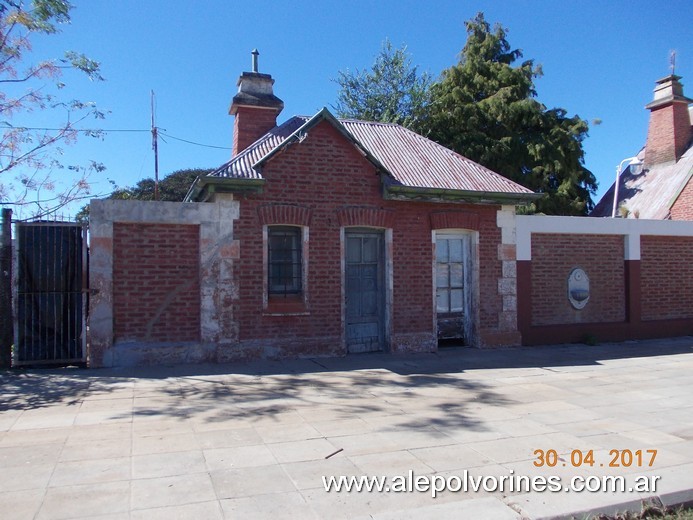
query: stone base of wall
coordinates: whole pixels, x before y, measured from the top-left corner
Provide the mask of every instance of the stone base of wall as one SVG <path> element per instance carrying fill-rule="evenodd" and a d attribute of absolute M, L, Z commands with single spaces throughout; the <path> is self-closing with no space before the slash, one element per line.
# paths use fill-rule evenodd
<path fill-rule="evenodd" d="M 103 352 L 99 351 L 98 362 L 89 363 L 93 367 L 119 367 L 206 363 L 221 363 L 303 358 L 316 357 L 342 357 L 348 354 L 340 336 L 303 339 L 255 340 L 217 344 L 194 342 L 147 343 L 143 342 L 119 342 Z M 438 348 L 437 338 L 431 333 L 415 333 L 413 334 L 397 334 L 392 339 L 390 352 L 394 354 L 437 352 Z"/>
<path fill-rule="evenodd" d="M 111 366 L 112 365 L 106 365 L 104 361 L 105 354 L 108 350 L 109 346 L 104 346 L 97 344 L 93 341 L 88 344 L 87 351 L 87 366 L 90 368 L 99 368 Z"/>
<path fill-rule="evenodd" d="M 391 344 L 390 351 L 395 354 L 406 353 L 437 352 L 438 348 L 437 338 L 434 334 L 428 333 L 415 333 L 411 334 L 394 334 L 391 339 Z"/>
<path fill-rule="evenodd" d="M 346 355 L 346 350 L 339 336 L 331 337 L 314 337 L 303 339 L 299 338 L 291 339 L 246 340 L 233 344 L 219 345 L 217 349 L 217 356 L 218 362 L 228 362 L 249 361 L 265 359 L 271 360 L 316 357 L 341 357 Z"/>
<path fill-rule="evenodd" d="M 480 345 L 482 348 L 503 347 L 521 346 L 522 342 L 522 338 L 521 333 L 516 331 L 511 332 L 481 331 L 481 340 Z"/>
<path fill-rule="evenodd" d="M 346 355 L 346 350 L 341 344 L 341 337 L 326 337 L 307 340 L 292 340 L 279 342 L 271 340 L 258 340 L 215 344 L 194 342 L 166 343 L 124 342 L 117 343 L 100 355 L 98 362 L 89 363 L 91 367 L 119 367 L 184 364 L 241 362 L 267 359 L 271 360 L 314 357 L 341 357 Z"/>
<path fill-rule="evenodd" d="M 104 353 L 102 366 L 111 367 L 122 367 L 152 365 L 166 365 L 196 363 L 213 363 L 218 362 L 216 345 L 196 342 L 170 343 L 156 343 L 124 342 L 114 344 L 112 348 Z"/>

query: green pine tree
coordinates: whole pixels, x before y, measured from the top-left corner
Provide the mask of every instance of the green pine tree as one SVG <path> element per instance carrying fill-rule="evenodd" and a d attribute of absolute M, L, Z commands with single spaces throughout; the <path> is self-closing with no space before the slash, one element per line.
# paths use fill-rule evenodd
<path fill-rule="evenodd" d="M 542 75 L 541 68 L 529 60 L 513 66 L 522 56 L 521 50 L 511 48 L 506 38 L 507 30 L 496 23 L 492 31 L 482 12 L 466 23 L 468 36 L 458 64 L 444 71 L 440 79 L 431 86 L 431 102 L 423 131 L 432 139 L 534 191 L 547 194 L 529 210 L 548 214 L 585 215 L 593 206 L 592 196 L 596 191 L 597 183 L 593 174 L 584 167 L 583 141 L 587 135 L 588 124 L 577 116 L 569 117 L 563 108 L 549 109 L 536 100 L 534 80 Z"/>
<path fill-rule="evenodd" d="M 390 41 L 386 39 L 370 70 L 340 71 L 335 81 L 340 87 L 337 104 L 333 107 L 340 118 L 355 119 L 399 124 L 415 131 L 419 129 L 426 112 L 431 81 L 430 75 L 426 73 L 419 74 L 416 66 L 412 66 L 411 57 L 404 46 L 394 50 Z"/>

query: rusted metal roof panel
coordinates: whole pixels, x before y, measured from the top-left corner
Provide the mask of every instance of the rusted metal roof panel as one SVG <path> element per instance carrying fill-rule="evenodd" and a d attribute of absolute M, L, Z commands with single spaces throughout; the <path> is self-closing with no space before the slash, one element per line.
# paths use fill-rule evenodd
<path fill-rule="evenodd" d="M 339 120 L 339 124 L 375 159 L 386 169 L 385 173 L 397 183 L 407 187 L 464 191 L 471 191 L 516 194 L 532 194 L 530 190 L 428 139 L 398 125 L 350 120 Z M 246 179 L 262 179 L 261 173 L 253 166 L 283 143 L 290 136 L 312 118 L 297 115 L 269 132 L 236 157 L 212 173 L 211 177 Z"/>
<path fill-rule="evenodd" d="M 383 164 L 394 179 L 406 186 L 414 188 L 425 188 L 506 193 L 532 193 L 531 191 L 496 173 L 418 134 L 398 125 L 346 120 L 341 120 L 345 128 Z"/>

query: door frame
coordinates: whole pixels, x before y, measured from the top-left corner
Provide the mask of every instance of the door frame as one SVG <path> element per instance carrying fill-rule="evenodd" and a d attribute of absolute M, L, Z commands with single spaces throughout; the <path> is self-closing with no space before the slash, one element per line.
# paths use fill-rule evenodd
<path fill-rule="evenodd" d="M 391 228 L 385 228 L 365 226 L 348 226 L 340 228 L 340 241 L 341 303 L 341 346 L 344 352 L 348 353 L 347 337 L 346 330 L 347 325 L 346 306 L 346 239 L 348 233 L 381 233 L 383 238 L 384 270 L 383 274 L 384 282 L 384 308 L 381 315 L 383 330 L 383 352 L 390 352 L 391 348 L 393 276 L 392 251 L 392 242 L 393 234 Z"/>
<path fill-rule="evenodd" d="M 464 327 L 465 345 L 473 347 L 480 347 L 479 330 L 480 326 L 479 311 L 480 292 L 479 283 L 479 231 L 460 229 L 442 229 L 432 231 L 433 252 L 432 263 L 432 300 L 433 310 L 433 329 L 437 337 L 438 324 L 436 274 L 436 247 L 438 238 L 452 239 L 456 238 L 468 240 L 469 246 L 464 276 L 465 280 L 464 292 L 465 312 L 465 323 Z"/>

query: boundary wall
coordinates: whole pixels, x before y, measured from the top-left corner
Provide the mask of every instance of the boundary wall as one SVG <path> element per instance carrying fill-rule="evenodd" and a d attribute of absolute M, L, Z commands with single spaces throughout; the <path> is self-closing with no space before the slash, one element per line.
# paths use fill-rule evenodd
<path fill-rule="evenodd" d="M 516 216 L 517 250 L 518 324 L 524 345 L 576 342 L 612 341 L 693 335 L 693 222 L 578 217 Z M 579 268 L 589 281 L 588 298 L 581 309 L 570 302 L 570 276 Z"/>
<path fill-rule="evenodd" d="M 239 213 L 239 203 L 235 201 L 221 201 L 214 204 L 118 200 L 92 200 L 90 204 L 90 255 L 89 278 L 90 284 L 88 365 L 92 367 L 195 362 L 224 362 L 238 339 L 238 328 L 231 303 L 237 298 L 238 292 L 233 276 L 233 265 L 239 256 L 239 243 L 234 238 L 234 223 Z"/>

